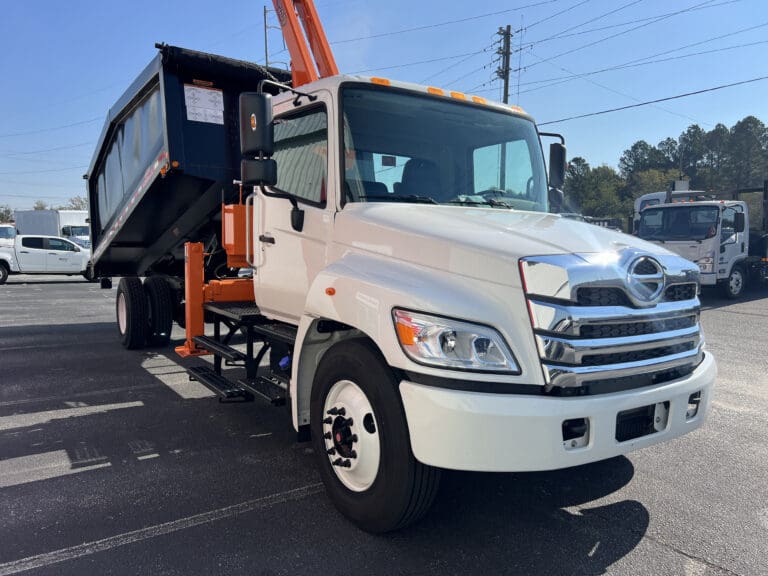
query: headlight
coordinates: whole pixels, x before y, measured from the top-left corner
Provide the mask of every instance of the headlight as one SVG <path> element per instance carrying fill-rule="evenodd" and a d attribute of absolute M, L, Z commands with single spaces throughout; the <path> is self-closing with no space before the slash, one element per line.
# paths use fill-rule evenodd
<path fill-rule="evenodd" d="M 712 273 L 714 269 L 714 257 L 705 257 L 698 260 L 697 263 L 702 273 Z"/>
<path fill-rule="evenodd" d="M 399 342 L 406 355 L 416 362 L 438 367 L 476 371 L 499 372 L 519 374 L 520 369 L 512 353 L 499 333 L 491 327 L 456 320 L 396 309 L 392 313 Z"/>

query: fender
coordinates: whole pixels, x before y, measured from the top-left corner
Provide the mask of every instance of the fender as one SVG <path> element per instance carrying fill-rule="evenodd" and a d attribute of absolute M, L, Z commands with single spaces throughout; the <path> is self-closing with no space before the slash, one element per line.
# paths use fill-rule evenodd
<path fill-rule="evenodd" d="M 13 251 L 13 249 L 0 249 L 0 261 L 4 262 L 8 267 L 8 268 L 11 273 L 16 273 L 20 272 L 20 268 L 18 266 L 17 260 Z"/>
<path fill-rule="evenodd" d="M 493 284 L 436 269 L 428 268 L 377 255 L 361 253 L 348 253 L 319 273 L 309 289 L 303 314 L 300 320 L 294 349 L 297 361 L 293 363 L 290 391 L 295 428 L 309 423 L 310 394 L 316 368 L 326 350 L 336 343 L 348 338 L 367 337 L 376 345 L 388 364 L 394 368 L 434 375 L 446 375 L 446 370 L 416 364 L 404 355 L 397 339 L 391 312 L 396 307 L 441 315 L 448 309 L 454 318 L 496 326 L 517 353 L 518 360 L 538 357 L 528 317 L 512 314 L 514 310 L 527 310 L 520 288 Z M 317 329 L 321 320 L 334 321 L 351 328 L 340 332 L 321 332 Z M 525 370 L 528 383 L 542 378 L 540 368 L 536 366 L 535 370 Z M 475 380 L 494 379 L 492 375 L 472 374 Z"/>

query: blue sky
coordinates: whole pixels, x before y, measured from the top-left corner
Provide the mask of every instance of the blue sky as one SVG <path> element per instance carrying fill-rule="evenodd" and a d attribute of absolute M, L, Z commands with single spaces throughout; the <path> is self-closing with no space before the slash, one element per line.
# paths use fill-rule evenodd
<path fill-rule="evenodd" d="M 517 103 L 543 123 L 768 76 L 768 2 L 757 0 L 536 0 L 454 2 L 442 0 L 315 0 L 341 72 L 383 76 L 464 91 L 494 99 L 501 99 L 501 81 L 493 79 L 499 28 L 511 24 L 514 34 L 510 103 Z M 78 0 L 57 3 L 50 0 L 4 0 L 0 30 L 0 202 L 17 209 L 30 208 L 38 198 L 52 205 L 86 193 L 82 174 L 86 171 L 107 110 L 156 53 L 156 41 L 264 63 L 263 1 L 135 0 L 129 2 Z M 708 131 L 720 122 L 729 127 L 748 114 L 768 123 L 768 79 L 674 100 L 580 119 L 547 124 L 541 130 L 561 132 L 566 138 L 569 157 L 582 156 L 592 165 L 616 166 L 623 151 L 640 138 L 654 144 L 669 136 L 676 137 L 693 122 Z M 270 63 L 288 61 L 279 29 L 269 28 Z M 278 26 L 273 12 L 269 14 L 269 26 Z"/>

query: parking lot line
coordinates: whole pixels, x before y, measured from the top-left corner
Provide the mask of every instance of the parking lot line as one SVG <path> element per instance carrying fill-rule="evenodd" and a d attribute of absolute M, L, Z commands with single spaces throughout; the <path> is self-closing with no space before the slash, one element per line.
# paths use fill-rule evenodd
<path fill-rule="evenodd" d="M 85 416 L 111 411 L 145 406 L 142 401 L 130 402 L 69 408 L 67 408 L 0 417 L 0 431 L 34 426 L 47 423 L 53 420 Z"/>
<path fill-rule="evenodd" d="M 0 564 L 0 576 L 6 576 L 44 567 L 94 554 L 130 544 L 201 525 L 236 516 L 256 510 L 266 508 L 289 501 L 299 500 L 323 491 L 322 483 L 315 483 L 298 488 L 251 500 L 172 521 L 124 533 L 107 538 Z"/>

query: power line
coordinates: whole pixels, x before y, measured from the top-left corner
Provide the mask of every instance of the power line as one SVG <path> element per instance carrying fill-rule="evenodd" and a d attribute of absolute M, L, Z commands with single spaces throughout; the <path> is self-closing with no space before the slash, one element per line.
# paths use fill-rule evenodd
<path fill-rule="evenodd" d="M 0 138 L 8 138 L 28 135 L 42 133 L 59 130 L 81 125 L 93 123 L 103 119 L 102 117 L 96 117 L 90 119 L 59 126 L 48 128 L 29 131 L 3 134 L 0 134 Z"/>
<path fill-rule="evenodd" d="M 87 146 L 91 146 L 95 144 L 95 142 L 86 142 L 78 144 L 72 145 L 31 151 L 15 152 L 8 152 L 3 154 L 2 156 L 7 157 L 12 157 L 19 156 L 40 154 L 64 150 L 68 150 L 81 147 Z"/>
<path fill-rule="evenodd" d="M 413 66 L 423 64 L 455 59 L 457 58 L 474 56 L 486 52 L 487 48 L 479 51 L 461 54 L 430 59 L 395 65 L 386 66 L 361 70 L 348 73 L 353 75 L 368 72 L 393 69 Z"/>
<path fill-rule="evenodd" d="M 472 55 L 473 56 L 477 54 L 472 54 L 463 59 L 448 66 L 428 76 L 420 81 L 420 84 L 423 84 L 435 77 L 440 75 L 471 59 Z M 486 52 L 488 48 L 485 48 L 484 50 L 478 53 Z"/>
<path fill-rule="evenodd" d="M 566 33 L 581 27 L 585 25 L 596 21 L 615 13 L 625 9 L 631 6 L 639 3 L 644 0 L 634 0 L 630 2 L 608 12 L 599 15 L 588 20 L 570 27 L 555 34 L 552 36 L 557 37 L 563 35 Z M 531 26 L 526 27 L 530 28 Z"/>
<path fill-rule="evenodd" d="M 677 11 L 666 16 L 656 18 L 649 22 L 634 27 L 580 46 L 550 57 L 526 67 L 528 69 L 541 63 L 556 59 L 561 57 L 606 41 L 625 34 L 632 32 L 676 15 L 688 12 L 694 8 L 709 4 L 715 0 L 705 0 L 705 1 L 688 8 Z M 520 72 L 519 68 L 516 72 Z"/>
<path fill-rule="evenodd" d="M 88 168 L 88 166 L 72 166 L 74 167 L 51 169 L 40 170 L 26 171 L 6 171 L 0 172 L 0 175 L 25 175 L 45 173 L 62 172 L 77 170 L 83 170 Z"/>
<path fill-rule="evenodd" d="M 353 38 L 331 41 L 330 44 L 339 44 L 389 36 L 428 29 L 485 18 L 522 10 L 529 8 L 536 7 L 557 2 L 561 0 L 546 0 L 514 8 L 462 18 L 460 19 L 425 25 L 394 31 L 386 32 L 365 36 Z"/>
<path fill-rule="evenodd" d="M 563 31 L 557 34 L 552 35 L 530 42 L 527 46 L 532 46 L 548 42 L 567 38 L 606 30 L 626 26 L 637 23 L 650 21 L 658 18 L 676 15 L 679 12 L 671 12 L 648 17 L 640 18 L 618 23 L 567 34 L 563 34 Z M 728 0 L 715 4 L 711 4 L 690 9 L 690 12 L 707 9 L 740 2 L 741 0 Z"/>
<path fill-rule="evenodd" d="M 762 76 L 756 78 L 717 86 L 695 91 L 677 95 L 620 107 L 594 112 L 568 117 L 552 121 L 543 122 L 538 124 L 540 126 L 554 124 L 562 122 L 605 114 L 643 106 L 682 98 L 723 89 L 756 82 L 768 79 L 768 76 Z"/>
<path fill-rule="evenodd" d="M 547 21 L 553 19 L 578 7 L 590 1 L 591 0 L 583 0 L 570 7 L 555 13 L 547 17 L 541 19 L 527 26 L 527 28 L 531 28 L 537 25 Z M 518 33 L 523 29 L 518 29 L 513 32 Z"/>
<path fill-rule="evenodd" d="M 545 84 L 540 86 L 526 90 L 520 93 L 527 93 L 555 86 L 575 80 L 609 71 L 613 71 L 679 60 L 697 56 L 722 52 L 740 48 L 756 46 L 768 43 L 768 40 L 754 42 L 724 47 L 671 57 L 654 60 L 642 61 L 635 61 L 601 69 L 583 73 L 571 73 L 566 68 L 559 67 L 562 71 L 569 72 L 569 76 L 564 76 L 525 83 L 522 85 Z"/>

